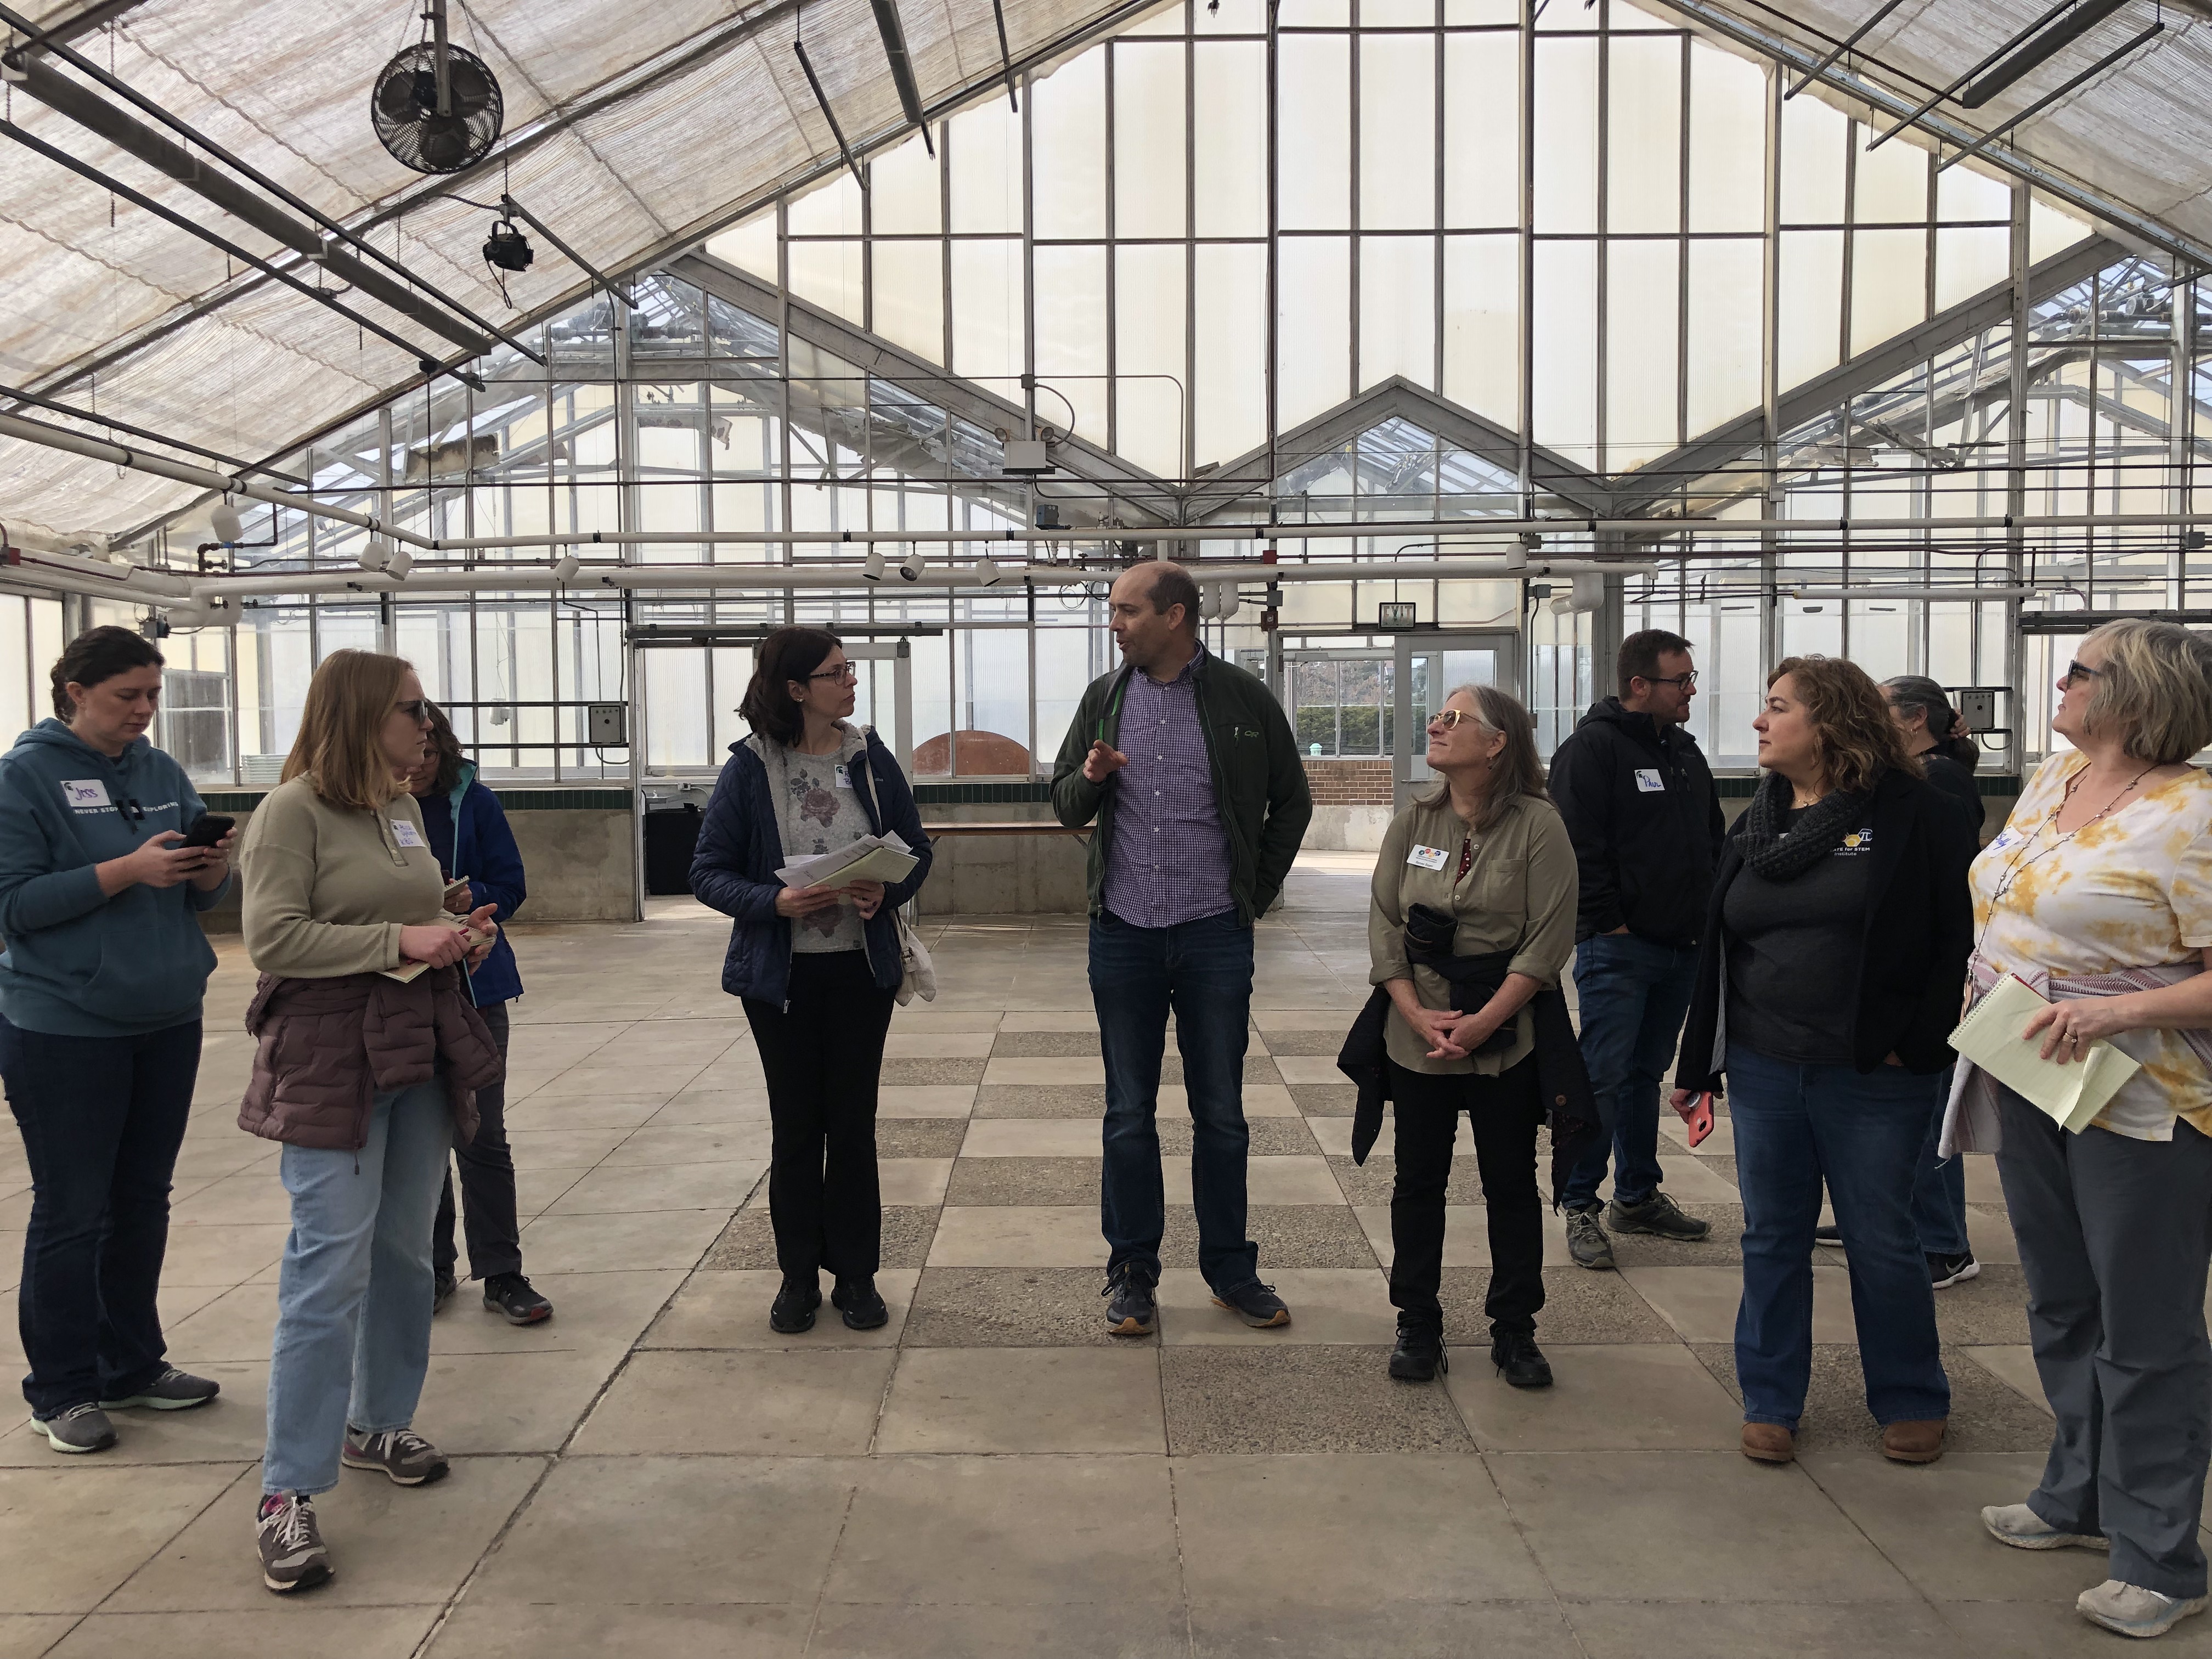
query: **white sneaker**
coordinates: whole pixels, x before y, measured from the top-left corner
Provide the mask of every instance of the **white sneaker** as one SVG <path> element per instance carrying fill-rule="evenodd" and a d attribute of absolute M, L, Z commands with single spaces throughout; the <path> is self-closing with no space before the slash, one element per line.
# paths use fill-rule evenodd
<path fill-rule="evenodd" d="M 2077 1600 L 2077 1612 L 2094 1625 L 2131 1638 L 2148 1638 L 2163 1634 L 2184 1617 L 2205 1611 L 2208 1597 L 2179 1598 L 2117 1580 L 2110 1580 L 2081 1594 Z"/>
<path fill-rule="evenodd" d="M 2008 1505 L 1984 1507 L 1980 1512 L 1983 1523 L 1990 1534 L 2002 1543 L 2021 1549 L 2041 1550 L 2075 1547 L 2103 1551 L 2109 1549 L 2109 1541 L 2102 1535 L 2067 1534 L 2052 1528 L 2024 1503 Z"/>

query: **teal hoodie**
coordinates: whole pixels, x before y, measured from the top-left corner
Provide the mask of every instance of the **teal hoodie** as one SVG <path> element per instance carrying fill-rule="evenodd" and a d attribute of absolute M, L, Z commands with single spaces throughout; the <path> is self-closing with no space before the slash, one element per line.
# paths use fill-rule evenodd
<path fill-rule="evenodd" d="M 111 898 L 102 896 L 94 866 L 132 852 L 162 830 L 185 830 L 204 807 L 178 763 L 142 737 L 113 760 L 82 741 L 58 720 L 46 719 L 22 734 L 0 763 L 0 1015 L 21 1030 L 93 1037 L 143 1034 L 200 1018 L 205 982 L 217 961 L 196 915 L 221 899 L 222 889 L 204 892 L 186 882 L 164 890 L 136 884 Z"/>

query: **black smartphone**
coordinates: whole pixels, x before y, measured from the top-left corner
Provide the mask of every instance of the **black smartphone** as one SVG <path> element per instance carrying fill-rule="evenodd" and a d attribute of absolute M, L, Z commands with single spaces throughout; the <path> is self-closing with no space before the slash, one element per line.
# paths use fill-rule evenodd
<path fill-rule="evenodd" d="M 182 841 L 176 845 L 184 848 L 213 848 L 234 825 L 236 820 L 233 817 L 202 811 L 185 831 Z"/>

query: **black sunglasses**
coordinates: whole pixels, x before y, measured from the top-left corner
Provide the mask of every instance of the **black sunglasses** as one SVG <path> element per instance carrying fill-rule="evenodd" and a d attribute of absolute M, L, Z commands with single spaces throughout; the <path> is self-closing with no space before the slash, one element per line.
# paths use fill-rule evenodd
<path fill-rule="evenodd" d="M 2101 677 L 2103 671 L 2088 667 L 2075 660 L 2070 660 L 2061 681 L 2062 684 L 2069 688 L 2081 679 L 2092 679 Z"/>

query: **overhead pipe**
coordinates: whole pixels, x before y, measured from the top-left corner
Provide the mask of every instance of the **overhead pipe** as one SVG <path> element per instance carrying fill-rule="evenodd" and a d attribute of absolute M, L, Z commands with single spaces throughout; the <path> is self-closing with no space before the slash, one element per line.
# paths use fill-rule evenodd
<path fill-rule="evenodd" d="M 896 0 L 871 0 L 873 14 L 883 44 L 890 76 L 907 122 L 921 131 L 927 154 L 933 158 L 935 150 L 928 132 L 928 125 Z M 1003 58 L 1006 41 L 1002 21 L 999 29 Z"/>

